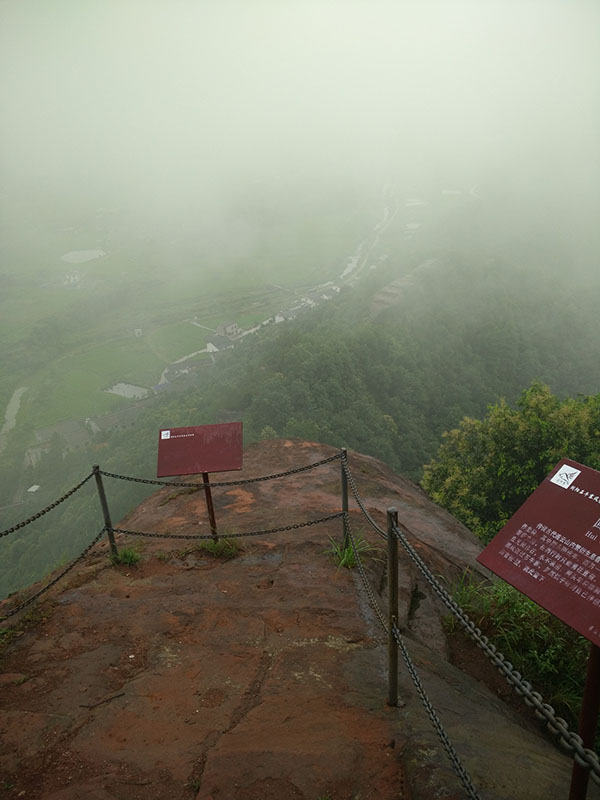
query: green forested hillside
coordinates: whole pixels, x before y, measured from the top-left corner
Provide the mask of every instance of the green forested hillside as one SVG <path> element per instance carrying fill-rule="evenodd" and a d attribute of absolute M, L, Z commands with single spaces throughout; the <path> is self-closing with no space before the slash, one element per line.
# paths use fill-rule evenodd
<path fill-rule="evenodd" d="M 43 485 L 34 502 L 40 506 L 78 481 L 96 463 L 111 471 L 155 477 L 157 431 L 160 427 L 210 423 L 232 419 L 243 420 L 245 443 L 268 436 L 293 436 L 347 447 L 379 457 L 400 473 L 419 480 L 423 465 L 436 453 L 443 432 L 456 426 L 464 415 L 482 417 L 488 405 L 504 397 L 512 403 L 535 378 L 548 384 L 559 396 L 596 393 L 600 387 L 599 362 L 600 323 L 595 310 L 594 291 L 544 262 L 524 269 L 513 263 L 455 252 L 435 252 L 437 260 L 429 269 L 418 269 L 422 254 L 416 253 L 399 268 L 390 265 L 293 322 L 267 327 L 260 335 L 248 336 L 234 350 L 222 354 L 199 385 L 187 391 L 155 397 L 132 426 L 96 435 L 91 447 L 62 457 L 59 445 L 28 473 L 28 480 Z M 37 523 L 1 541 L 0 584 L 4 594 L 33 580 L 58 561 L 75 555 L 102 525 L 99 507 L 91 486 Z M 140 500 L 149 488 L 111 481 L 107 489 L 115 521 Z M 395 304 L 373 317 L 370 304 L 374 294 L 400 274 L 408 279 Z M 24 507 L 6 511 L 6 522 L 25 516 Z"/>

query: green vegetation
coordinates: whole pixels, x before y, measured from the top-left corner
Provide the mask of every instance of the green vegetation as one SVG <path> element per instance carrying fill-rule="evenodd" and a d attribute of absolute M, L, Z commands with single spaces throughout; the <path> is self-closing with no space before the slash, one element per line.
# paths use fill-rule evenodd
<path fill-rule="evenodd" d="M 555 617 L 503 581 L 493 583 L 477 581 L 467 574 L 456 589 L 453 597 L 513 665 L 555 709 L 558 715 L 563 717 L 576 728 L 580 708 L 590 643 Z M 446 620 L 449 632 L 457 630 L 460 626 L 453 616 Z"/>
<path fill-rule="evenodd" d="M 535 382 L 521 396 L 514 408 L 503 400 L 489 407 L 485 419 L 464 418 L 458 427 L 445 435 L 436 457 L 424 468 L 423 485 L 434 500 L 460 519 L 487 544 L 537 487 L 561 458 L 568 457 L 596 469 L 600 468 L 600 395 L 559 399 L 543 384 Z M 467 574 L 456 590 L 455 599 L 514 666 L 572 726 L 576 726 L 582 697 L 589 641 L 502 580 L 493 583 L 477 581 Z M 448 624 L 450 631 L 455 630 L 457 623 L 450 617 Z"/>
<path fill-rule="evenodd" d="M 237 540 L 219 537 L 218 539 L 201 540 L 197 545 L 195 549 L 201 552 L 217 558 L 228 560 L 235 558 L 239 553 L 241 548 Z"/>
<path fill-rule="evenodd" d="M 207 340 L 210 335 L 210 331 L 200 328 L 189 321 L 182 321 L 152 329 L 148 334 L 147 339 L 150 346 L 165 363 L 172 361 L 183 356 L 202 349 L 206 346 Z"/>
<path fill-rule="evenodd" d="M 121 564 L 129 566 L 135 566 L 139 563 L 141 556 L 139 552 L 132 548 L 124 548 L 119 550 L 118 554 L 111 556 L 111 560 L 114 565 L 119 565 Z"/>
<path fill-rule="evenodd" d="M 24 395 L 20 423 L 40 428 L 65 419 L 84 419 L 88 416 L 106 413 L 126 406 L 129 402 L 120 396 L 103 391 L 119 381 L 149 387 L 156 383 L 166 362 L 158 359 L 143 339 L 135 339 L 132 334 L 131 338 L 86 348 L 80 352 L 51 363 L 29 379 L 29 391 Z"/>
<path fill-rule="evenodd" d="M 379 458 L 401 474 L 420 480 L 423 462 L 432 465 L 444 431 L 457 428 L 466 414 L 474 421 L 502 396 L 508 398 L 499 417 L 510 419 L 509 408 L 535 376 L 552 384 L 557 397 L 596 384 L 600 323 L 590 290 L 575 297 L 576 284 L 562 282 L 558 275 L 550 291 L 545 283 L 542 297 L 535 295 L 536 271 L 521 277 L 507 264 L 483 269 L 477 259 L 447 253 L 443 267 L 424 273 L 399 305 L 370 318 L 369 299 L 399 271 L 392 264 L 294 322 L 268 327 L 232 351 L 221 354 L 207 379 L 183 392 L 161 394 L 137 404 L 137 416 L 124 427 L 95 434 L 88 445 L 66 455 L 64 441 L 57 436 L 50 449 L 22 478 L 13 465 L 23 458 L 18 439 L 26 436 L 27 425 L 19 423 L 0 462 L 0 475 L 7 499 L 34 483 L 43 487 L 22 505 L 2 512 L 5 528 L 31 514 L 70 488 L 98 462 L 106 471 L 155 478 L 156 432 L 160 427 L 212 423 L 238 418 L 244 422 L 244 445 L 265 437 L 296 437 L 354 449 Z M 94 487 L 90 485 L 40 521 L 0 541 L 0 588 L 4 595 L 36 580 L 61 558 L 71 559 L 83 549 L 101 522 Z M 474 513 L 484 526 L 497 529 L 507 514 L 491 495 L 462 487 L 453 500 L 452 512 L 459 516 L 462 493 L 473 494 L 482 507 L 461 518 L 475 529 Z M 114 521 L 118 519 L 152 492 L 152 487 L 110 480 L 106 490 Z M 580 398 L 555 411 L 556 426 L 573 443 L 582 437 L 568 434 L 569 423 L 582 430 L 577 414 L 590 415 L 589 443 L 595 442 L 592 411 L 597 401 Z M 546 474 L 528 468 L 515 484 L 522 496 Z M 419 250 L 407 255 L 403 271 L 410 272 L 427 254 Z M 594 466 L 588 457 L 592 449 L 564 451 Z M 539 405 L 568 402 L 544 400 L 537 389 L 531 394 Z M 443 480 L 427 484 L 432 492 L 443 491 Z M 484 423 L 463 423 L 477 432 Z M 32 403 L 23 419 L 31 419 L 35 411 Z M 573 351 L 571 340 L 576 338 L 582 345 Z M 112 401 L 125 405 L 121 398 L 104 395 Z M 130 336 L 133 347 L 144 341 Z M 504 440 L 515 439 L 511 428 Z"/>
<path fill-rule="evenodd" d="M 155 478 L 156 432 L 160 427 L 243 420 L 245 446 L 264 437 L 295 437 L 351 448 L 379 458 L 400 473 L 419 481 L 423 464 L 434 460 L 443 432 L 455 429 L 466 415 L 475 420 L 503 396 L 510 405 L 535 378 L 552 386 L 557 397 L 598 389 L 600 322 L 595 306 L 597 280 L 589 272 L 584 285 L 564 270 L 564 254 L 553 245 L 539 250 L 494 246 L 497 217 L 479 218 L 462 243 L 454 222 L 439 218 L 425 239 L 406 239 L 401 219 L 382 233 L 372 262 L 379 265 L 353 287 L 343 286 L 339 295 L 294 321 L 264 328 L 178 384 L 179 391 L 161 393 L 136 404 L 101 390 L 120 380 L 145 386 L 155 383 L 168 358 L 193 352 L 196 331 L 201 340 L 205 332 L 186 319 L 213 328 L 228 320 L 249 323 L 295 303 L 311 278 L 325 281 L 340 275 L 356 245 L 374 226 L 366 201 L 345 198 L 304 208 L 298 198 L 299 216 L 283 214 L 279 205 L 264 208 L 252 197 L 239 198 L 239 216 L 259 232 L 242 254 L 207 238 L 198 252 L 183 254 L 176 282 L 166 273 L 150 241 L 116 247 L 100 262 L 79 265 L 81 288 L 64 287 L 61 270 L 50 270 L 54 282 L 24 254 L 14 256 L 24 268 L 13 276 L 0 275 L 9 289 L 0 299 L 6 347 L 0 379 L 0 398 L 7 402 L 16 386 L 28 386 L 17 421 L 0 460 L 0 480 L 3 490 L 2 528 L 6 528 L 44 507 L 80 480 L 95 462 L 108 471 Z M 0 540 L 0 595 L 37 580 L 53 564 L 77 556 L 102 523 L 94 488 L 91 482 L 67 502 L 37 522 Z M 131 411 L 118 427 L 100 431 L 76 446 L 57 434 L 38 463 L 23 470 L 23 455 L 37 429 L 56 420 L 127 408 Z M 109 480 L 106 489 L 114 521 L 146 498 L 153 487 Z M 395 306 L 378 311 L 371 305 L 379 290 L 404 276 L 407 280 Z M 58 234 L 52 252 L 68 252 L 67 235 Z M 498 524 L 497 508 L 482 523 Z M 33 483 L 42 487 L 34 496 L 25 491 Z M 42 258 L 44 247 L 29 256 Z"/>
<path fill-rule="evenodd" d="M 360 536 L 354 538 L 355 544 L 355 548 L 350 541 L 345 548 L 343 543 L 337 542 L 333 537 L 329 537 L 331 545 L 329 549 L 324 552 L 329 555 L 339 568 L 354 569 L 357 565 L 356 552 L 360 557 L 376 549 Z"/>
<path fill-rule="evenodd" d="M 541 482 L 561 458 L 570 458 L 595 469 L 600 469 L 600 395 L 570 398 L 560 401 L 547 387 L 536 381 L 523 393 L 514 409 L 503 400 L 491 406 L 483 420 L 464 418 L 458 427 L 445 434 L 437 455 L 425 468 L 422 483 L 434 501 L 447 509 L 462 521 L 487 544 Z"/>

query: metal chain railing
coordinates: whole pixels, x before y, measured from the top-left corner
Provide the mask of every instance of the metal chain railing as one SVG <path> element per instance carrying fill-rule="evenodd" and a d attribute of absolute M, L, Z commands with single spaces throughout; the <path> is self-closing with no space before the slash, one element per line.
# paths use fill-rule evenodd
<path fill-rule="evenodd" d="M 23 521 L 5 530 L 0 532 L 0 538 L 18 530 L 26 526 L 40 518 L 58 506 L 76 492 L 93 476 L 93 472 L 88 475 L 74 487 L 55 501 L 40 511 Z"/>
<path fill-rule="evenodd" d="M 295 530 L 326 522 L 343 516 L 343 512 L 337 512 L 314 520 L 282 526 L 277 528 L 238 533 L 222 534 L 219 538 L 224 540 L 231 539 L 264 535 Z M 214 536 L 210 534 L 194 535 L 196 534 L 173 534 L 135 531 L 118 528 L 111 528 L 113 533 L 150 538 L 154 538 L 180 540 L 214 540 Z"/>
<path fill-rule="evenodd" d="M 103 527 L 86 548 L 61 572 L 46 585 L 28 599 L 9 611 L 8 613 L 0 617 L 0 622 L 3 622 L 25 608 L 54 586 L 57 583 L 84 558 L 94 545 L 98 542 L 105 532 Z"/>
<path fill-rule="evenodd" d="M 270 475 L 224 482 L 210 482 L 210 488 L 223 487 L 244 485 L 276 479 L 308 471 L 341 458 L 341 453 L 336 454 L 309 465 Z M 127 481 L 151 485 L 156 485 L 180 488 L 191 488 L 202 489 L 206 487 L 205 483 L 193 482 L 169 481 L 154 479 L 146 479 L 130 476 L 126 476 L 101 470 L 99 473 L 106 477 Z"/>
<path fill-rule="evenodd" d="M 360 556 L 359 550 L 352 532 L 349 515 L 345 514 L 346 529 L 348 533 L 348 537 L 352 547 L 357 567 L 370 603 L 377 617 L 382 628 L 387 635 L 389 634 L 388 627 L 384 614 L 379 604 L 376 599 L 375 594 L 372 588 Z"/>
<path fill-rule="evenodd" d="M 506 658 L 487 638 L 439 582 L 410 543 L 401 528 L 394 528 L 394 534 L 412 560 L 418 567 L 433 590 L 455 616 L 469 636 L 478 645 L 529 707 L 533 708 L 537 717 L 544 720 L 549 730 L 559 737 L 560 744 L 572 755 L 577 764 L 590 770 L 593 779 L 600 785 L 600 760 L 595 752 L 583 746 L 583 741 L 577 733 L 570 731 L 565 720 L 557 715 L 552 706 L 544 701 L 540 693 L 532 689 L 531 683 L 523 679 L 521 675 Z"/>
<path fill-rule="evenodd" d="M 423 687 L 415 666 L 410 657 L 403 639 L 398 628 L 394 625 L 392 629 L 392 635 L 397 643 L 408 671 L 430 720 L 438 736 L 455 772 L 459 778 L 469 798 L 473 800 L 481 800 L 480 796 L 476 790 L 469 775 L 463 766 L 436 712 Z"/>
<path fill-rule="evenodd" d="M 157 538 L 197 540 L 214 538 L 213 534 L 201 535 L 151 533 L 112 528 L 108 523 L 99 533 L 85 550 L 48 584 L 22 603 L 0 618 L 0 622 L 5 621 L 29 605 L 51 588 L 81 560 L 97 542 L 105 532 L 111 537 L 112 533 L 121 533 L 134 536 L 141 536 Z M 101 471 L 97 467 L 69 491 L 36 514 L 12 527 L 0 532 L 0 537 L 5 536 L 30 524 L 58 506 L 76 492 L 93 476 L 97 474 L 135 482 L 191 488 L 204 488 L 204 484 L 180 482 L 157 481 L 131 477 Z M 214 483 L 210 486 L 232 486 L 265 481 L 305 472 L 331 462 L 340 458 L 340 452 L 335 455 L 306 466 L 266 476 L 229 482 Z M 255 536 L 295 530 L 332 520 L 344 516 L 342 511 L 316 519 L 271 529 L 231 534 L 227 538 L 240 538 L 246 536 Z"/>
<path fill-rule="evenodd" d="M 397 642 L 411 678 L 416 688 L 420 698 L 455 772 L 471 800 L 481 800 L 479 795 L 475 789 L 469 775 L 463 766 L 458 755 L 452 745 L 446 732 L 427 695 L 397 627 L 393 625 L 391 633 Z M 357 567 L 370 603 L 386 636 L 391 634 L 383 612 L 376 599 L 374 591 L 366 574 L 354 536 L 351 529 L 350 520 L 346 519 L 348 535 L 354 554 Z"/>
<path fill-rule="evenodd" d="M 386 532 L 381 529 L 369 513 L 359 493 L 348 463 L 346 452 L 342 450 L 341 461 L 348 484 L 359 507 L 368 522 L 376 533 L 384 538 L 388 538 Z"/>
<path fill-rule="evenodd" d="M 600 786 L 600 760 L 595 752 L 583 746 L 583 742 L 580 736 L 569 729 L 565 720 L 557 715 L 552 706 L 544 701 L 540 693 L 532 689 L 531 683 L 524 679 L 511 663 L 487 638 L 440 583 L 408 540 L 401 528 L 395 528 L 394 533 L 413 562 L 419 569 L 433 590 L 457 619 L 467 633 L 482 650 L 529 707 L 533 708 L 537 717 L 545 722 L 549 731 L 557 736 L 562 747 L 571 755 L 579 766 L 589 769 L 592 779 Z M 369 523 L 379 535 L 387 538 L 386 532 L 373 520 L 360 496 L 347 462 L 343 453 L 342 462 L 348 483 L 361 510 Z"/>

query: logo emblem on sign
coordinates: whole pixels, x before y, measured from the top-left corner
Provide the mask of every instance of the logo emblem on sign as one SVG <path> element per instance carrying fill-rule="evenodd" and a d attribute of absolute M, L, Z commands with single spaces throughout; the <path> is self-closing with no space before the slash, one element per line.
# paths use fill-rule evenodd
<path fill-rule="evenodd" d="M 563 465 L 560 469 L 550 480 L 552 482 L 564 488 L 568 488 L 578 476 L 581 472 L 581 471 L 567 465 Z"/>
<path fill-rule="evenodd" d="M 170 430 L 165 430 L 161 432 L 161 439 L 170 439 Z"/>

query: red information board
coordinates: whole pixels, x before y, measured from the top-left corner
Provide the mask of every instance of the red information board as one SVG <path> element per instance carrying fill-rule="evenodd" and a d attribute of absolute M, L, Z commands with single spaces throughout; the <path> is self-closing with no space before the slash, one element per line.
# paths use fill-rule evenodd
<path fill-rule="evenodd" d="M 163 477 L 238 470 L 242 468 L 242 422 L 162 429 L 159 432 L 157 477 Z"/>
<path fill-rule="evenodd" d="M 477 560 L 547 610 L 595 644 L 600 646 L 600 472 L 567 459 L 563 459 L 480 554 Z"/>

